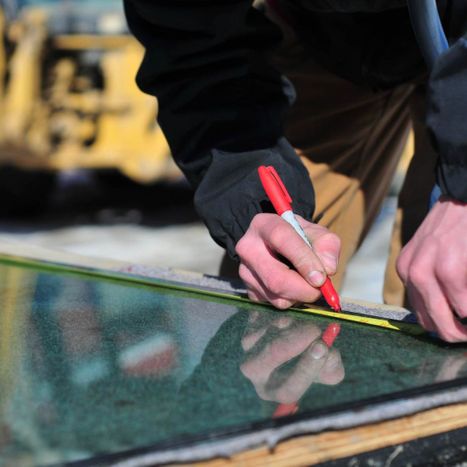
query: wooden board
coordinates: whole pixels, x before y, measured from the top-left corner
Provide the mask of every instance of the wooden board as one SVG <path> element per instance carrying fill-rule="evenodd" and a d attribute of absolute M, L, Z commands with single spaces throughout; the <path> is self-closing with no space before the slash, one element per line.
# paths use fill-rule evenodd
<path fill-rule="evenodd" d="M 399 419 L 344 430 L 324 432 L 320 434 L 296 437 L 279 443 L 274 450 L 263 447 L 240 453 L 229 459 L 217 459 L 189 465 L 212 467 L 227 466 L 275 466 L 279 467 L 312 465 L 327 461 L 340 459 L 379 449 L 390 446 L 395 446 L 409 441 L 442 433 L 467 426 L 467 404 L 463 403 L 437 408 Z"/>

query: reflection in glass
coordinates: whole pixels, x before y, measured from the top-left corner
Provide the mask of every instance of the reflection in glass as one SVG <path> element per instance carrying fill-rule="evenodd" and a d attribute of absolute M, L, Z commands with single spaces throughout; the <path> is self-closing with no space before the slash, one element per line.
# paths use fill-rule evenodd
<path fill-rule="evenodd" d="M 339 351 L 332 347 L 332 343 L 327 346 L 322 337 L 322 329 L 312 322 L 302 322 L 294 320 L 289 316 L 279 316 L 272 320 L 266 315 L 253 311 L 249 316 L 247 328 L 241 342 L 245 355 L 240 368 L 243 375 L 252 382 L 256 392 L 262 400 L 280 403 L 272 417 L 289 415 L 298 411 L 298 401 L 314 382 L 328 385 L 336 385 L 344 379 L 344 369 Z"/>
<path fill-rule="evenodd" d="M 467 376 L 465 347 L 450 346 L 424 338 L 343 322 L 341 332 L 331 348 L 323 344 L 323 333 L 331 321 L 306 314 L 278 312 L 265 307 L 145 286 L 62 273 L 55 273 L 0 263 L 0 464 L 36 465 L 91 458 L 99 454 L 119 452 L 151 445 L 165 446 L 191 438 L 270 421 L 271 417 L 322 410 Z"/>

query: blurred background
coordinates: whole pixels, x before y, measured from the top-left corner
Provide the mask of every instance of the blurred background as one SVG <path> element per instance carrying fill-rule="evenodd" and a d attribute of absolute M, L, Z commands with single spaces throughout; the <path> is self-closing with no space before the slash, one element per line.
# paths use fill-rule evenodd
<path fill-rule="evenodd" d="M 0 174 L 0 241 L 19 241 L 91 256 L 116 259 L 141 264 L 190 270 L 213 274 L 217 272 L 223 252 L 212 240 L 193 209 L 191 190 L 171 159 L 169 149 L 157 122 L 157 101 L 139 91 L 133 81 L 144 51 L 128 32 L 120 0 L 2 0 L 0 4 Z M 389 237 L 396 204 L 395 198 L 408 160 L 406 156 L 398 172 L 389 196 L 370 235 L 351 264 L 343 292 L 344 296 L 381 302 L 381 291 Z M 406 155 L 412 152 L 412 142 L 409 137 Z"/>

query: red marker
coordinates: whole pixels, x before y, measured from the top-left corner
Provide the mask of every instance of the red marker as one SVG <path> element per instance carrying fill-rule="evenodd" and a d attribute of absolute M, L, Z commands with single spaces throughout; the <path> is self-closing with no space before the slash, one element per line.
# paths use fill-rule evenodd
<path fill-rule="evenodd" d="M 327 326 L 326 330 L 322 334 L 321 338 L 328 348 L 331 348 L 335 340 L 339 334 L 341 328 L 339 323 L 332 323 Z"/>
<path fill-rule="evenodd" d="M 311 249 L 312 246 L 294 215 L 291 204 L 292 200 L 287 190 L 274 167 L 270 166 L 261 166 L 257 169 L 264 189 L 278 215 L 280 215 L 284 220 L 290 224 Z M 341 311 L 341 307 L 339 297 L 329 277 L 327 277 L 324 283 L 320 288 L 322 295 L 331 308 L 336 311 Z"/>

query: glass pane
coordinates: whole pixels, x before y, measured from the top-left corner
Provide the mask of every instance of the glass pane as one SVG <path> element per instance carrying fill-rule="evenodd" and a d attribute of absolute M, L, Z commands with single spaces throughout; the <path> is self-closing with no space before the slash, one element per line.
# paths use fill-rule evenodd
<path fill-rule="evenodd" d="M 434 340 L 342 321 L 340 333 L 329 351 L 319 337 L 331 323 L 329 319 L 296 312 L 281 312 L 265 307 L 172 290 L 0 263 L 0 464 L 31 465 L 87 459 L 99 454 L 112 453 L 149 446 L 164 447 L 191 439 L 268 423 L 275 417 L 294 413 L 306 415 L 348 407 L 358 402 L 455 379 L 461 384 L 467 375 L 465 347 L 445 345 Z"/>

